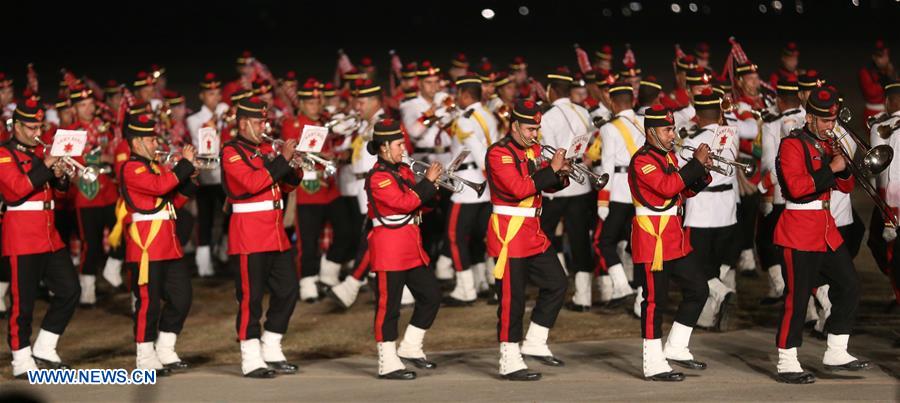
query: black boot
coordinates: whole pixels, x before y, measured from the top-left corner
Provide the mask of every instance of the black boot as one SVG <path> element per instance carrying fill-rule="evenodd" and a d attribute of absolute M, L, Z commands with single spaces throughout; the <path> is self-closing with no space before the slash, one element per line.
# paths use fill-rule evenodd
<path fill-rule="evenodd" d="M 669 362 L 679 366 L 687 369 L 698 370 L 704 370 L 707 368 L 707 364 L 703 362 L 691 359 L 692 360 L 674 360 L 670 359 Z"/>
<path fill-rule="evenodd" d="M 71 367 L 65 363 L 52 361 L 41 358 L 34 356 L 32 356 L 36 364 L 40 367 L 46 369 L 70 369 Z"/>
<path fill-rule="evenodd" d="M 164 364 L 164 367 L 174 371 L 185 370 L 190 368 L 189 364 L 183 361 L 177 361 L 177 362 L 166 364 Z"/>
<path fill-rule="evenodd" d="M 283 374 L 294 374 L 298 372 L 298 366 L 294 364 L 289 363 L 286 361 L 277 361 L 273 362 L 266 362 L 268 369 L 274 370 L 276 373 Z"/>
<path fill-rule="evenodd" d="M 571 301 L 566 303 L 565 308 L 568 310 L 582 313 L 591 311 L 591 306 L 581 305 Z"/>
<path fill-rule="evenodd" d="M 514 381 L 536 381 L 542 378 L 542 373 L 534 373 L 530 372 L 526 369 L 522 369 L 508 374 L 501 375 L 502 378 L 507 380 Z"/>
<path fill-rule="evenodd" d="M 423 369 L 433 369 L 437 368 L 437 364 L 424 358 L 408 358 L 400 356 L 399 358 L 403 361 L 411 364 L 418 368 Z"/>
<path fill-rule="evenodd" d="M 390 373 L 382 375 L 378 375 L 378 379 L 399 380 L 412 380 L 416 379 L 416 372 L 404 369 L 400 369 Z"/>
<path fill-rule="evenodd" d="M 683 373 L 679 372 L 671 371 L 661 373 L 646 377 L 644 379 L 651 381 L 674 382 L 678 382 L 683 381 L 685 377 Z"/>
<path fill-rule="evenodd" d="M 545 365 L 552 366 L 560 367 L 566 365 L 563 361 L 553 356 L 538 356 L 534 355 L 522 354 L 522 356 L 528 358 L 536 360 Z"/>
<path fill-rule="evenodd" d="M 249 378 L 264 379 L 268 379 L 275 378 L 276 374 L 276 371 L 266 368 L 262 367 L 254 370 L 249 373 L 242 375 L 245 377 Z"/>
<path fill-rule="evenodd" d="M 790 384 L 809 384 L 814 383 L 816 379 L 815 375 L 806 371 L 801 372 L 779 372 L 776 378 L 778 382 Z"/>
<path fill-rule="evenodd" d="M 858 359 L 848 363 L 840 365 L 824 365 L 824 368 L 831 371 L 855 371 L 866 370 L 871 368 L 871 362 L 866 360 L 858 360 Z"/>

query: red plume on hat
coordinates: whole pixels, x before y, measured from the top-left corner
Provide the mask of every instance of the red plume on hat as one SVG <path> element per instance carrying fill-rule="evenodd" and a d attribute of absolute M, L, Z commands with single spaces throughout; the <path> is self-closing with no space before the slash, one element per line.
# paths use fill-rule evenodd
<path fill-rule="evenodd" d="M 827 101 L 831 99 L 831 94 L 828 90 L 822 89 L 817 94 L 817 98 L 821 101 Z"/>
<path fill-rule="evenodd" d="M 34 108 L 38 106 L 37 101 L 33 99 L 28 99 L 25 103 L 26 106 L 30 108 Z"/>
<path fill-rule="evenodd" d="M 204 79 L 208 81 L 215 80 L 216 78 L 216 77 L 215 73 L 211 72 L 207 72 L 204 77 Z"/>
<path fill-rule="evenodd" d="M 389 126 L 393 124 L 394 122 L 392 118 L 386 118 L 382 120 L 382 124 L 385 126 Z"/>

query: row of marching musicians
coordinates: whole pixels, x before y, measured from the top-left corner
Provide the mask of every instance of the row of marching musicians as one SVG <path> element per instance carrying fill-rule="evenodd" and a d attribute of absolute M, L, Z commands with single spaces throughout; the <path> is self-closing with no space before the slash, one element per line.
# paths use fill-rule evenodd
<path fill-rule="evenodd" d="M 571 138 L 592 130 L 588 112 L 567 99 L 572 77 L 559 70 L 548 75 L 551 109 L 544 113 L 536 102 L 519 101 L 511 112 L 511 130 L 508 136 L 498 136 L 492 117 L 480 104 L 481 80 L 471 75 L 456 79 L 456 101 L 463 113 L 452 121 L 453 148 L 469 152 L 451 165 L 461 173 L 443 172 L 444 165 L 434 160 L 416 174 L 404 163 L 410 146 L 400 121 L 369 113 L 367 132 L 354 147 L 354 159 L 368 159 L 374 165 L 359 179 L 369 221 L 365 261 L 377 275 L 375 333 L 379 354 L 379 376 L 391 379 L 414 379 L 403 362 L 427 369 L 436 367 L 423 353 L 423 337 L 435 318 L 441 299 L 418 224 L 441 187 L 452 188 L 455 196 L 471 192 L 490 203 L 454 203 L 450 213 L 487 217 L 483 225 L 475 218 L 463 220 L 473 226 L 465 236 L 486 234 L 486 253 L 496 260 L 490 273 L 497 293 L 501 376 L 517 381 L 541 378 L 525 366 L 524 356 L 552 366 L 564 365 L 547 347 L 548 334 L 564 304 L 567 278 L 544 221 L 544 194 L 553 194 L 558 216 L 573 214 L 566 222 L 574 225 L 585 209 L 578 207 L 580 192 L 569 178 L 605 185 L 605 177 L 587 172 L 565 154 Z M 627 188 L 632 201 L 631 245 L 640 292 L 645 377 L 665 381 L 684 379 L 668 362 L 696 370 L 706 367 L 688 351 L 691 330 L 705 311 L 715 319 L 727 296 L 727 275 L 709 257 L 730 234 L 735 201 L 709 208 L 734 194 L 731 170 L 744 167 L 733 160 L 736 139 L 716 127 L 724 121 L 721 96 L 709 89 L 692 96 L 697 129 L 676 146 L 676 120 L 671 111 L 655 103 L 643 108 L 641 119 L 633 113 L 634 93 L 630 84 L 615 81 L 608 89 L 615 118 L 601 129 L 603 171 L 611 174 L 610 200 L 615 201 L 617 189 Z M 779 380 L 794 383 L 811 383 L 813 375 L 801 369 L 796 353 L 812 288 L 828 283 L 831 308 L 826 325 L 828 345 L 823 361 L 831 369 L 858 370 L 870 365 L 846 353 L 858 295 L 852 261 L 828 208 L 833 191 L 848 192 L 853 183 L 846 156 L 835 148 L 838 95 L 828 88 L 817 88 L 807 97 L 802 128 L 783 137 L 772 169 L 787 203 L 775 227 L 774 243 L 782 247 L 780 259 L 787 283 L 787 298 L 777 336 Z M 282 354 L 280 344 L 301 288 L 283 227 L 282 197 L 307 179 L 309 165 L 299 166 L 294 158 L 296 139 L 282 140 L 276 153 L 266 138 L 267 105 L 258 97 L 247 97 L 236 101 L 235 133 L 221 151 L 222 182 L 232 215 L 229 224 L 229 262 L 235 274 L 238 306 L 236 330 L 241 341 L 242 372 L 249 377 L 266 377 L 298 370 Z M 81 289 L 54 225 L 52 188 L 63 189 L 68 178 L 56 157 L 45 155 L 38 141 L 44 111 L 34 102 L 25 102 L 14 111 L 13 139 L 0 150 L 3 198 L 8 201 L 4 247 L 11 269 L 14 305 L 9 329 L 15 376 L 41 365 L 63 367 L 55 345 L 73 312 Z M 186 368 L 173 348 L 190 306 L 190 277 L 177 267 L 183 254 L 176 232 L 175 210 L 197 191 L 198 160 L 192 145 L 182 147 L 182 159 L 170 168 L 158 163 L 156 123 L 150 114 L 136 113 L 123 128 L 130 154 L 117 171 L 125 207 L 125 259 L 135 296 L 135 334 L 138 367 L 168 371 Z M 664 349 L 661 322 L 670 274 L 683 285 L 684 295 Z M 52 293 L 51 304 L 32 349 L 31 318 L 38 281 L 43 280 Z M 415 297 L 415 309 L 402 341 L 397 347 L 399 310 L 405 288 Z M 371 110 L 377 113 L 380 88 L 369 81 L 355 85 L 356 102 L 372 101 Z M 540 288 L 528 331 L 524 332 L 525 286 L 530 281 Z M 778 87 L 785 110 L 798 106 L 797 87 L 788 80 Z M 471 300 L 470 275 L 460 274 L 452 298 Z M 265 324 L 261 326 L 263 293 L 271 293 Z M 724 227 L 701 222 L 724 211 Z M 629 152 L 621 163 L 617 143 Z M 479 183 L 486 180 L 491 192 L 481 193 Z M 622 274 L 609 270 L 614 284 Z M 898 89 L 887 84 L 891 97 Z M 675 147 L 692 152 L 675 154 Z"/>

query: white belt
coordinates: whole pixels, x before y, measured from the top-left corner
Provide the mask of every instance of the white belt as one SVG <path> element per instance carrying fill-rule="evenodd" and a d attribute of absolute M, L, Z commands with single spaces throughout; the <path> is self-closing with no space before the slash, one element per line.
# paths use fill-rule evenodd
<path fill-rule="evenodd" d="M 660 211 L 654 211 L 644 206 L 636 206 L 635 211 L 636 216 L 673 216 L 678 215 L 679 205 L 674 205 L 666 210 Z"/>
<path fill-rule="evenodd" d="M 268 200 L 256 202 L 240 203 L 232 203 L 232 213 L 248 213 L 265 211 L 276 210 L 280 210 L 282 205 L 280 198 L 279 200 Z"/>
<path fill-rule="evenodd" d="M 160 220 L 170 220 L 171 216 L 170 212 L 166 209 L 162 209 L 162 210 L 152 214 L 133 213 L 131 216 L 133 222 L 147 221 Z"/>
<path fill-rule="evenodd" d="M 808 203 L 795 203 L 788 201 L 785 204 L 785 208 L 788 210 L 830 210 L 830 200 L 815 200 Z"/>
<path fill-rule="evenodd" d="M 884 111 L 885 109 L 884 104 L 874 103 L 866 103 L 865 106 L 866 109 L 877 111 Z"/>
<path fill-rule="evenodd" d="M 42 201 L 27 201 L 19 205 L 15 206 L 7 205 L 7 211 L 32 211 L 53 210 L 55 207 L 55 202 L 52 200 L 48 202 Z"/>
<path fill-rule="evenodd" d="M 535 217 L 540 217 L 541 213 L 541 208 L 531 208 L 519 207 L 500 205 L 492 205 L 492 212 L 496 214 L 510 216 Z"/>
<path fill-rule="evenodd" d="M 374 218 L 372 221 L 373 227 L 378 227 L 384 225 L 398 225 L 409 218 L 410 215 L 401 214 L 399 215 L 390 215 L 379 218 Z M 420 222 L 420 216 L 416 215 L 413 219 L 411 219 L 403 225 L 418 225 Z M 382 222 L 382 220 L 385 221 L 387 222 Z"/>
<path fill-rule="evenodd" d="M 304 170 L 302 180 L 306 181 L 317 180 L 318 176 L 317 171 L 313 170 Z"/>

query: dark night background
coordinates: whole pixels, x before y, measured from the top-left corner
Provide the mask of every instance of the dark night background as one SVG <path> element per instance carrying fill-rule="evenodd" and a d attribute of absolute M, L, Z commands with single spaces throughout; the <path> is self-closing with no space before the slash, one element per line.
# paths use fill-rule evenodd
<path fill-rule="evenodd" d="M 706 0 L 629 1 L 613 0 L 499 1 L 419 2 L 287 1 L 268 0 L 216 2 L 158 0 L 149 2 L 93 3 L 88 1 L 60 3 L 24 2 L 4 6 L 7 24 L 4 56 L 0 69 L 15 76 L 18 90 L 24 82 L 25 64 L 33 61 L 41 78 L 41 93 L 49 100 L 55 93 L 61 66 L 102 82 L 111 77 L 125 82 L 154 62 L 167 67 L 170 86 L 187 94 L 190 106 L 196 105 L 196 84 L 205 71 L 215 71 L 229 79 L 234 75 L 233 60 L 242 50 L 249 49 L 278 76 L 288 69 L 296 70 L 301 78 L 312 74 L 327 80 L 333 76 L 337 49 L 344 48 L 355 63 L 364 55 L 372 56 L 384 79 L 389 61 L 388 50 L 395 48 L 404 61 L 429 59 L 440 66 L 447 66 L 454 52 L 464 51 L 472 62 L 486 55 L 497 66 L 505 66 L 514 55 L 524 55 L 529 62 L 529 73 L 537 78 L 557 64 L 576 66 L 572 43 L 580 43 L 591 55 L 603 42 L 612 44 L 620 64 L 625 42 L 633 45 L 639 66 L 671 87 L 673 46 L 677 41 L 688 52 L 698 40 L 711 44 L 714 67 L 720 69 L 729 49 L 727 38 L 733 34 L 766 76 L 777 67 L 779 52 L 786 41 L 793 40 L 799 44 L 801 68 L 815 68 L 843 91 L 851 105 L 861 103 L 856 77 L 857 69 L 868 62 L 874 39 L 883 38 L 889 46 L 896 44 L 900 2 L 893 0 L 859 0 L 858 7 L 849 0 L 833 1 L 793 0 L 769 1 L 747 0 L 720 1 Z M 488 7 L 497 14 L 492 20 L 485 20 L 480 13 Z M 673 2 L 681 8 L 679 15 L 672 12 Z M 520 15 L 519 8 L 528 7 L 528 15 Z M 690 10 L 690 3 L 696 4 L 697 13 Z"/>

